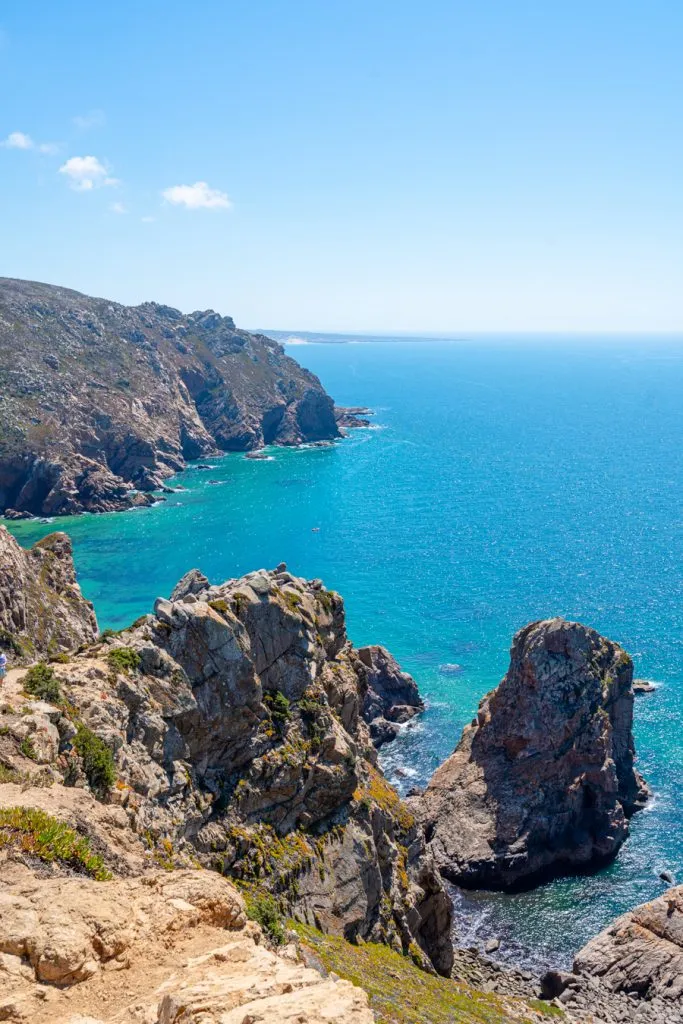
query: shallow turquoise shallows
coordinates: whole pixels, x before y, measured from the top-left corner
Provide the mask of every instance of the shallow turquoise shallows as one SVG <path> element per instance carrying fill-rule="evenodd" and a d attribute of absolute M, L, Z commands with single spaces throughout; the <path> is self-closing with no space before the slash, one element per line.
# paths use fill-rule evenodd
<path fill-rule="evenodd" d="M 502 958 L 561 964 L 611 917 L 664 890 L 658 873 L 667 868 L 683 883 L 683 801 L 678 797 L 683 768 L 683 610 L 681 568 L 683 561 L 683 343 L 656 341 L 489 341 L 476 343 L 423 341 L 291 347 L 290 353 L 317 373 L 338 402 L 373 406 L 377 429 L 363 430 L 331 448 L 272 451 L 273 461 L 250 461 L 237 454 L 214 460 L 212 470 L 190 469 L 177 480 L 189 489 L 148 510 L 57 521 L 72 536 L 83 590 L 95 603 L 101 626 L 122 627 L 147 610 L 191 567 L 198 566 L 215 582 L 285 560 L 296 574 L 321 577 L 346 598 L 350 636 L 356 643 L 384 642 L 416 677 L 430 709 L 386 754 L 385 765 L 402 788 L 422 783 L 451 750 L 481 697 L 505 672 L 512 633 L 530 620 L 559 614 L 583 621 L 624 644 L 635 659 L 637 673 L 662 685 L 636 703 L 636 739 L 640 768 L 656 792 L 650 808 L 633 820 L 632 836 L 611 867 L 591 877 L 557 881 L 528 894 L 456 896 L 459 940 L 465 945 L 500 935 Z M 20 522 L 11 529 L 25 545 L 56 527 Z"/>

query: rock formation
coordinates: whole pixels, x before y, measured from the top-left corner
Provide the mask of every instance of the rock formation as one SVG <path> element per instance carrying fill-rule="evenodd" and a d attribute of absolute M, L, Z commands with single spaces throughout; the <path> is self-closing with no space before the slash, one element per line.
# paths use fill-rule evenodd
<path fill-rule="evenodd" d="M 683 886 L 668 890 L 657 898 L 618 918 L 583 948 L 575 958 L 574 969 L 575 973 L 597 977 L 611 992 L 621 992 L 651 999 L 658 997 L 670 1003 L 680 1002 L 683 1015 Z"/>
<path fill-rule="evenodd" d="M 0 279 L 0 510 L 47 515 L 118 510 L 153 501 L 149 492 L 160 487 L 164 478 L 182 469 L 187 461 L 222 451 L 244 451 L 272 443 L 286 445 L 339 437 L 334 405 L 316 377 L 287 356 L 277 341 L 237 329 L 233 321 L 210 310 L 187 315 L 150 301 L 134 308 L 35 282 Z"/>
<path fill-rule="evenodd" d="M 71 877 L 36 878 L 16 865 L 0 887 L 0 1019 L 35 1024 L 115 1024 L 202 1024 L 224 1022 L 260 1021 L 277 1024 L 295 1020 L 301 1024 L 373 1024 L 365 993 L 344 981 L 324 977 L 302 964 L 292 946 L 281 957 L 265 948 L 259 926 L 247 921 L 243 899 L 229 882 L 203 870 L 156 873 L 131 880 L 103 882 Z"/>
<path fill-rule="evenodd" d="M 56 654 L 93 640 L 97 635 L 97 624 L 92 604 L 83 598 L 76 580 L 69 538 L 65 534 L 55 533 L 38 542 L 28 551 L 21 548 L 5 527 L 0 526 L 0 649 L 6 653 L 11 664 L 26 664 L 37 658 Z"/>
<path fill-rule="evenodd" d="M 418 825 L 380 771 L 362 712 L 369 668 L 346 638 L 343 601 L 317 581 L 307 582 L 291 575 L 283 565 L 273 572 L 261 571 L 212 587 L 198 571 L 190 572 L 175 589 L 172 600 L 158 599 L 154 611 L 126 631 L 90 645 L 54 668 L 69 712 L 43 703 L 27 709 L 19 672 L 7 680 L 0 697 L 6 702 L 0 753 L 28 735 L 33 757 L 62 782 L 116 802 L 136 836 L 144 836 L 150 855 L 169 865 L 200 864 L 273 893 L 286 911 L 324 930 L 353 938 L 383 941 L 444 973 L 451 967 L 450 902 Z M 114 754 L 116 786 L 88 766 L 89 735 Z M 113 851 L 101 836 L 99 844 L 118 873 L 138 873 L 141 850 Z M 13 755 L 5 761 L 12 771 L 27 772 L 29 764 Z M 54 785 L 50 800 L 56 803 L 64 785 Z"/>
<path fill-rule="evenodd" d="M 371 738 L 377 748 L 394 739 L 400 730 L 400 726 L 425 709 L 415 682 L 411 676 L 403 672 L 394 658 L 383 646 L 369 646 L 358 650 L 359 661 L 364 665 L 367 689 L 362 708 L 363 719 L 369 725 Z"/>
<path fill-rule="evenodd" d="M 619 646 L 583 625 L 555 619 L 525 626 L 514 638 L 509 669 L 499 686 L 482 700 L 475 720 L 464 731 L 458 747 L 433 776 L 422 798 L 415 798 L 411 805 L 417 809 L 439 869 L 451 880 L 469 887 L 512 888 L 533 883 L 541 877 L 599 865 L 614 856 L 628 834 L 628 818 L 646 799 L 647 789 L 635 768 L 632 734 L 633 670 L 631 659 Z"/>

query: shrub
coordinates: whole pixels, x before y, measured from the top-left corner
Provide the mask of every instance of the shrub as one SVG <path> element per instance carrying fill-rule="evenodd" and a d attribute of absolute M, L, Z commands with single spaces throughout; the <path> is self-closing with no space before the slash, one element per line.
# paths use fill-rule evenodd
<path fill-rule="evenodd" d="M 115 765 L 112 751 L 102 739 L 81 723 L 78 727 L 73 743 L 74 747 L 83 760 L 83 767 L 90 786 L 93 791 L 101 795 L 106 794 L 112 787 L 116 779 Z"/>
<path fill-rule="evenodd" d="M 246 911 L 249 918 L 259 924 L 274 945 L 283 945 L 286 940 L 286 935 L 282 915 L 275 899 L 269 894 L 257 894 L 246 897 Z"/>
<path fill-rule="evenodd" d="M 52 703 L 59 703 L 61 699 L 61 691 L 59 681 L 55 675 L 54 671 L 46 662 L 40 662 L 30 668 L 26 674 L 23 684 L 26 692 L 42 700 Z"/>
<path fill-rule="evenodd" d="M 59 861 L 100 881 L 111 878 L 111 874 L 105 867 L 101 856 L 92 853 L 88 841 L 66 825 L 41 810 L 33 808 L 0 808 L 0 847 L 16 846 L 24 852 L 47 862 Z"/>
<path fill-rule="evenodd" d="M 208 602 L 210 607 L 214 610 L 221 614 L 225 615 L 228 611 L 228 606 L 227 602 L 223 599 L 216 599 Z"/>
<path fill-rule="evenodd" d="M 265 693 L 263 700 L 270 713 L 272 720 L 279 725 L 283 725 L 291 717 L 290 702 L 288 698 L 280 691 L 274 691 Z"/>
<path fill-rule="evenodd" d="M 127 672 L 136 670 L 140 665 L 140 658 L 136 651 L 128 647 L 117 647 L 108 652 L 107 656 L 107 660 L 110 666 L 116 671 Z"/>
<path fill-rule="evenodd" d="M 26 735 L 21 742 L 19 747 L 21 754 L 31 760 L 36 760 L 36 751 L 30 735 Z"/>

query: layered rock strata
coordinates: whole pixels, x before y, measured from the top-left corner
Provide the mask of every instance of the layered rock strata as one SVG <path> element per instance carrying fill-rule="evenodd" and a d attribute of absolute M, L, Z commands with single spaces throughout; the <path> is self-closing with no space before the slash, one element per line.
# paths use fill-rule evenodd
<path fill-rule="evenodd" d="M 471 887 L 511 888 L 530 884 L 549 875 L 595 867 L 613 858 L 628 834 L 628 818 L 645 802 L 648 790 L 634 766 L 632 661 L 618 645 L 581 624 L 554 619 L 525 626 L 514 638 L 509 669 L 499 686 L 482 700 L 476 718 L 465 730 L 455 751 L 434 774 L 422 798 L 411 801 L 425 827 L 428 842 L 441 872 L 454 882 Z"/>

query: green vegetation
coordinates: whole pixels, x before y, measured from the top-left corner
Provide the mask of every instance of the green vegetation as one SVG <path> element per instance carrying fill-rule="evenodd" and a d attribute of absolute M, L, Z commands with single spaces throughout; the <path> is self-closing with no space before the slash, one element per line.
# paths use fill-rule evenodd
<path fill-rule="evenodd" d="M 270 713 L 272 720 L 281 727 L 291 718 L 290 702 L 288 698 L 280 691 L 275 690 L 264 694 L 263 701 Z"/>
<path fill-rule="evenodd" d="M 228 611 L 228 606 L 227 602 L 223 599 L 217 599 L 208 602 L 210 607 L 214 610 L 221 614 L 225 615 Z"/>
<path fill-rule="evenodd" d="M 60 684 L 53 670 L 44 660 L 28 669 L 23 681 L 24 690 L 35 697 L 53 704 L 58 704 L 62 697 Z"/>
<path fill-rule="evenodd" d="M 265 893 L 245 894 L 245 899 L 247 915 L 250 919 L 258 923 L 274 945 L 283 945 L 286 940 L 286 936 L 283 916 L 274 897 Z"/>
<path fill-rule="evenodd" d="M 36 751 L 30 735 L 26 735 L 21 742 L 19 748 L 22 755 L 32 760 L 36 760 Z"/>
<path fill-rule="evenodd" d="M 78 727 L 73 743 L 74 747 L 83 760 L 83 767 L 90 786 L 94 792 L 100 795 L 105 795 L 111 788 L 116 780 L 116 773 L 113 753 L 103 740 L 81 723 Z"/>
<path fill-rule="evenodd" d="M 280 595 L 284 601 L 289 611 L 294 614 L 298 611 L 302 601 L 301 595 L 297 591 L 286 589 L 288 590 L 281 590 Z"/>
<path fill-rule="evenodd" d="M 452 980 L 429 974 L 415 966 L 411 958 L 396 952 L 385 945 L 370 943 L 355 946 L 338 936 L 326 935 L 312 927 L 296 922 L 288 922 L 299 936 L 302 943 L 326 969 L 364 989 L 367 993 L 378 1024 L 509 1024 L 530 1024 L 552 1017 L 564 1018 L 562 1011 L 536 1000 L 528 1003 L 518 999 L 480 992 Z"/>
<path fill-rule="evenodd" d="M 12 808 L 0 808 L 0 848 L 13 847 L 47 862 L 60 862 L 99 881 L 110 879 L 112 875 L 105 867 L 101 856 L 92 853 L 88 840 L 63 823 L 40 810 L 33 808 L 16 807 Z"/>
<path fill-rule="evenodd" d="M 25 653 L 25 649 L 20 640 L 9 631 L 7 629 L 0 627 L 0 647 L 11 650 L 14 655 L 18 657 L 23 657 Z"/>
<path fill-rule="evenodd" d="M 129 647 L 116 647 L 109 651 L 107 655 L 107 660 L 111 668 L 118 672 L 125 672 L 134 671 L 140 667 L 140 658 L 136 651 Z"/>
<path fill-rule="evenodd" d="M 395 790 L 380 773 L 373 768 L 369 768 L 369 780 L 366 787 L 357 789 L 353 797 L 367 807 L 373 802 L 378 805 L 386 812 L 391 815 L 401 831 L 406 832 L 410 831 L 415 823 L 414 818 Z"/>
<path fill-rule="evenodd" d="M 16 770 L 0 762 L 0 784 L 9 783 L 19 783 L 23 780 L 23 776 Z"/>

